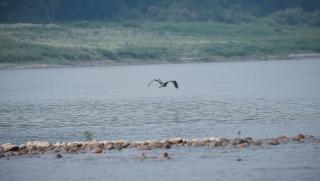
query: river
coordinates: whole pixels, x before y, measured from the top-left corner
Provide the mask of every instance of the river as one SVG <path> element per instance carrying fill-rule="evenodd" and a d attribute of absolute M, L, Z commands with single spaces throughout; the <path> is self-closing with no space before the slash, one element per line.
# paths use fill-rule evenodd
<path fill-rule="evenodd" d="M 96 140 L 149 140 L 176 137 L 188 138 L 221 137 L 234 138 L 240 130 L 243 137 L 268 138 L 283 135 L 292 136 L 299 133 L 309 134 L 320 137 L 320 60 L 304 60 L 284 61 L 260 61 L 148 65 L 91 67 L 12 70 L 0 70 L 0 143 L 23 143 L 30 140 L 47 140 L 51 142 L 64 141 L 85 141 L 84 131 L 90 131 Z M 6 180 L 102 180 L 234 180 L 241 177 L 245 180 L 317 180 L 320 176 L 320 145 L 292 143 L 269 149 L 257 149 L 233 150 L 198 148 L 172 149 L 170 154 L 176 155 L 170 160 L 153 160 L 141 161 L 133 159 L 138 153 L 133 150 L 106 153 L 98 156 L 89 154 L 66 156 L 61 160 L 54 159 L 53 155 L 44 155 L 39 158 L 15 158 L 8 160 L 0 159 L 0 176 Z M 175 89 L 170 83 L 167 88 L 159 88 L 155 81 L 149 88 L 147 84 L 154 78 L 165 80 L 178 80 L 179 89 Z M 243 158 L 242 162 L 234 161 L 239 157 Z M 161 154 L 155 151 L 148 154 Z"/>

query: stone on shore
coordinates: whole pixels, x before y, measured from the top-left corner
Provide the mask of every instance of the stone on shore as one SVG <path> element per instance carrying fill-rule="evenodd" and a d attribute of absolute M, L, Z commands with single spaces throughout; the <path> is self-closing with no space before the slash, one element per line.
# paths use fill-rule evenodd
<path fill-rule="evenodd" d="M 170 159 L 169 154 L 166 152 L 164 152 L 163 155 L 164 158 L 169 159 Z"/>
<path fill-rule="evenodd" d="M 183 139 L 181 138 L 172 138 L 168 140 L 171 144 L 178 144 L 183 143 Z"/>
<path fill-rule="evenodd" d="M 297 135 L 292 137 L 291 139 L 294 141 L 300 141 L 306 138 L 305 137 L 303 134 L 299 134 Z"/>
<path fill-rule="evenodd" d="M 159 141 L 153 141 L 149 143 L 149 145 L 152 149 L 161 148 L 163 147 L 163 143 L 162 143 Z"/>
<path fill-rule="evenodd" d="M 205 146 L 205 143 L 204 143 L 200 141 L 193 141 L 191 145 L 193 147 L 201 147 Z"/>
<path fill-rule="evenodd" d="M 17 151 L 19 148 L 17 145 L 9 143 L 4 143 L 6 144 L 2 144 L 1 146 L 4 152 L 13 151 Z"/>
<path fill-rule="evenodd" d="M 104 147 L 106 150 L 110 150 L 115 149 L 115 144 L 111 142 L 107 142 L 109 143 L 104 143 Z"/>
<path fill-rule="evenodd" d="M 279 145 L 281 143 L 276 139 L 274 139 L 270 141 L 269 144 L 272 145 Z"/>
<path fill-rule="evenodd" d="M 56 154 L 55 158 L 57 158 L 58 159 L 64 157 L 60 154 Z"/>
<path fill-rule="evenodd" d="M 28 141 L 26 145 L 27 149 L 28 149 L 34 146 L 34 147 L 39 148 L 48 148 L 51 144 L 47 141 Z"/>
<path fill-rule="evenodd" d="M 98 146 L 99 147 L 95 147 L 91 149 L 91 152 L 97 154 L 102 153 L 103 149 L 102 147 Z"/>

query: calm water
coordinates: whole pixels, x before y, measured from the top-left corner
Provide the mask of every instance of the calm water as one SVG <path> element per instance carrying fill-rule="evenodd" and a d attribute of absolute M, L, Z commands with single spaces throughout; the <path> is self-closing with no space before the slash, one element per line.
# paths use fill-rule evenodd
<path fill-rule="evenodd" d="M 97 140 L 112 140 L 116 139 L 139 140 L 161 139 L 171 137 L 195 138 L 213 136 L 236 137 L 237 131 L 241 131 L 243 136 L 250 136 L 256 138 L 267 138 L 282 135 L 291 136 L 298 133 L 303 133 L 320 136 L 320 60 L 303 60 L 297 61 L 234 62 L 230 63 L 155 65 L 73 68 L 25 70 L 0 70 L 0 143 L 12 142 L 21 143 L 31 140 L 68 141 L 81 141 L 85 139 L 83 131 L 91 131 Z M 111 180 L 163 180 L 210 180 L 214 178 L 220 180 L 235 180 L 239 175 L 249 180 L 317 180 L 320 176 L 320 153 L 317 145 L 307 144 L 289 144 L 270 149 L 249 150 L 209 150 L 205 148 L 194 149 L 170 150 L 176 157 L 169 161 L 150 160 L 141 162 L 130 158 L 140 153 L 131 150 L 95 156 L 90 155 L 68 156 L 61 160 L 56 160 L 50 155 L 35 159 L 21 158 L 10 160 L 0 159 L 0 174 L 7 180 L 42 180 L 47 177 L 51 180 L 59 179 L 76 180 L 83 178 L 94 180 L 102 179 Z M 176 89 L 171 85 L 167 88 L 158 89 L 156 83 L 149 87 L 146 86 L 152 79 L 158 77 L 164 80 L 178 80 L 180 88 Z M 44 168 L 51 171 L 49 175 L 41 177 L 41 172 Z M 237 157 L 245 158 L 243 162 L 235 162 Z M 157 151 L 150 153 L 157 155 Z M 33 165 L 26 168 L 26 164 Z"/>

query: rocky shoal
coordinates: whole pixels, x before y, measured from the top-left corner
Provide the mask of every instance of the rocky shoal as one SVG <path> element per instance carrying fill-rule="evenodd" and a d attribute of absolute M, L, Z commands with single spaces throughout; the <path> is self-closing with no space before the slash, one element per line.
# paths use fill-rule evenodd
<path fill-rule="evenodd" d="M 284 144 L 291 142 L 301 142 L 320 143 L 320 139 L 310 135 L 299 134 L 292 137 L 282 136 L 266 139 L 254 139 L 250 137 L 229 139 L 225 138 L 214 138 L 214 137 L 199 139 L 191 139 L 191 140 L 180 138 L 175 138 L 160 140 L 138 141 L 127 141 L 123 140 L 111 141 L 96 141 L 74 142 L 64 142 L 62 143 L 58 142 L 54 144 L 47 141 L 29 141 L 24 144 L 19 145 L 10 143 L 5 143 L 0 146 L 0 158 L 6 158 L 14 156 L 43 154 L 46 153 L 55 153 L 57 158 L 61 158 L 63 154 L 72 154 L 89 152 L 95 154 L 99 154 L 115 149 L 115 150 L 130 149 L 144 150 L 163 149 L 169 149 L 173 147 L 202 147 L 206 146 L 211 147 L 242 148 Z M 163 157 L 169 158 L 168 153 L 164 152 Z"/>

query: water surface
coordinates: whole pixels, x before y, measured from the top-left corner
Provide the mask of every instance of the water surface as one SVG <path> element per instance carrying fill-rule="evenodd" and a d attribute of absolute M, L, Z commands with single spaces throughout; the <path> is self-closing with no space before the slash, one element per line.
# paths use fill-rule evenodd
<path fill-rule="evenodd" d="M 200 138 L 211 136 L 232 138 L 237 136 L 237 131 L 241 131 L 243 136 L 250 136 L 256 138 L 265 138 L 303 133 L 319 136 L 320 124 L 320 60 L 303 60 L 299 61 L 271 61 L 220 63 L 150 65 L 48 69 L 0 70 L 0 143 L 12 142 L 21 143 L 31 140 L 68 141 L 81 141 L 85 139 L 83 131 L 91 131 L 97 140 L 113 140 L 117 139 L 136 140 L 162 139 L 171 137 Z M 204 149 L 190 150 L 172 150 L 173 153 L 185 155 L 169 161 L 128 161 L 132 155 L 139 155 L 134 151 L 117 152 L 114 159 L 107 158 L 108 154 L 98 157 L 86 155 L 66 157 L 63 161 L 53 159 L 53 156 L 44 156 L 38 159 L 22 158 L 10 160 L 1 160 L 0 173 L 8 180 L 21 180 L 25 177 L 35 180 L 42 180 L 38 173 L 29 173 L 30 169 L 40 170 L 45 167 L 53 172 L 47 177 L 72 180 L 72 175 L 78 173 L 85 178 L 97 180 L 103 176 L 105 170 L 109 170 L 110 180 L 139 180 L 143 174 L 147 180 L 160 180 L 163 176 L 169 180 L 210 180 L 214 178 L 220 180 L 234 180 L 234 175 L 241 175 L 245 178 L 255 180 L 259 178 L 283 180 L 304 180 L 302 174 L 309 180 L 317 180 L 320 172 L 319 160 L 315 159 L 320 157 L 317 145 L 289 144 L 270 149 L 239 151 L 211 150 Z M 172 85 L 159 89 L 155 82 L 150 88 L 146 86 L 152 79 L 158 77 L 164 80 L 177 80 L 181 88 L 175 89 Z M 237 157 L 243 157 L 247 160 L 239 163 L 235 161 Z M 18 166 L 20 164 L 34 165 L 29 168 Z M 82 165 L 88 165 L 87 171 L 83 170 Z M 59 175 L 63 170 L 68 170 L 65 174 Z M 90 174 L 93 170 L 97 171 L 95 175 Z M 184 156 L 189 152 L 192 156 Z M 196 174 L 190 174 L 194 169 Z M 22 174 L 18 177 L 17 172 Z"/>

